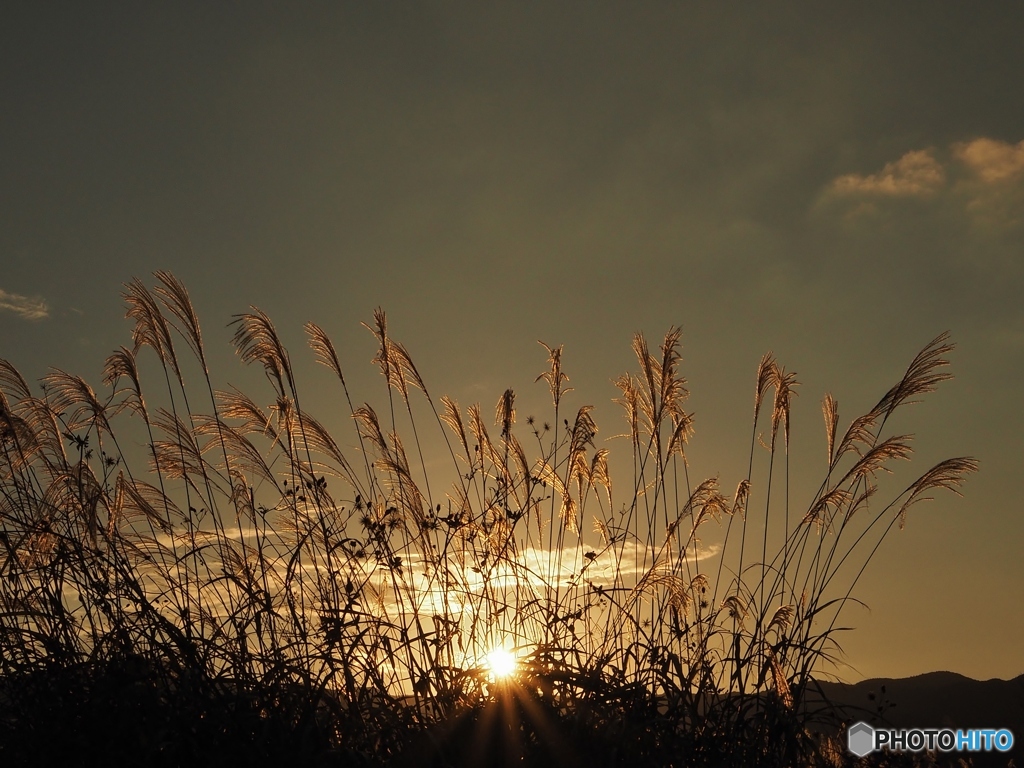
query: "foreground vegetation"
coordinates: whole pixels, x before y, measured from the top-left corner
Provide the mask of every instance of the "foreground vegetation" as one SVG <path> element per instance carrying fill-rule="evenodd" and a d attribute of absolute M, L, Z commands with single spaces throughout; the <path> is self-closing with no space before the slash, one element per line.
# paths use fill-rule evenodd
<path fill-rule="evenodd" d="M 977 464 L 970 458 L 943 460 L 884 502 L 876 499 L 876 475 L 910 454 L 909 436 L 886 434 L 891 414 L 946 379 L 947 335 L 930 342 L 874 408 L 841 431 L 836 401 L 823 400 L 828 462 L 819 490 L 804 510 L 789 508 L 790 399 L 796 380 L 767 354 L 758 366 L 747 474 L 728 496 L 715 479 L 691 482 L 685 457 L 691 429 L 675 328 L 654 351 L 639 334 L 633 342 L 639 370 L 617 380 L 627 424 L 613 492 L 608 449 L 600 446 L 589 406 L 568 411 L 560 347 L 550 347 L 542 381 L 552 396 L 550 420 L 518 419 L 511 389 L 499 397 L 493 422 L 481 408 L 431 396 L 407 350 L 391 337 L 382 311 L 371 324 L 388 393 L 382 409 L 352 403 L 336 348 L 317 325 L 306 326 L 313 355 L 334 375 L 354 431 L 334 434 L 303 408 L 291 360 L 268 317 L 258 310 L 236 317 L 234 343 L 243 362 L 262 366 L 272 389 L 258 395 L 214 388 L 197 317 L 183 285 L 159 272 L 155 289 L 134 280 L 125 293 L 134 342 L 107 358 L 102 392 L 62 370 L 49 373 L 37 395 L 13 366 L 0 360 L 0 761 L 16 763 L 288 764 L 834 765 L 847 758 L 823 733 L 831 713 L 807 703 L 814 676 L 836 658 L 840 616 L 879 544 L 916 504 L 938 489 L 954 491 Z M 451 456 L 451 476 L 426 475 L 422 444 L 428 429 L 438 429 Z M 518 657 L 514 674 L 499 678 L 485 660 L 498 647 Z M 707 525 L 721 526 L 723 545 L 716 558 L 700 544 Z"/>

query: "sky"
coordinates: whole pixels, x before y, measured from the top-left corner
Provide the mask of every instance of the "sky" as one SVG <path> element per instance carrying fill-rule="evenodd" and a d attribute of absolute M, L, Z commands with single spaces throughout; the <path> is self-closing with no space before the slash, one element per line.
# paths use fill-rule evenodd
<path fill-rule="evenodd" d="M 1024 518 L 1019 492 L 1024 414 L 1019 398 L 1024 368 L 1024 150 L 1024 7 L 1010 3 L 688 3 L 220 3 L 6 4 L 0 14 L 0 352 L 32 379 L 56 365 L 97 383 L 105 355 L 131 338 L 120 295 L 123 282 L 167 269 L 186 282 L 202 320 L 218 385 L 250 381 L 229 348 L 231 318 L 255 304 L 272 316 L 309 385 L 313 412 L 338 411 L 338 397 L 303 349 L 302 323 L 315 320 L 336 340 L 359 400 L 380 396 L 372 336 L 361 326 L 380 305 L 434 393 L 490 407 L 507 386 L 516 389 L 520 413 L 543 413 L 545 352 L 536 341 L 563 345 L 575 404 L 593 404 L 602 440 L 622 430 L 612 380 L 633 366 L 629 344 L 636 330 L 655 340 L 679 324 L 696 428 L 689 449 L 692 471 L 733 488 L 745 472 L 756 366 L 769 349 L 802 382 L 792 410 L 794 499 L 808 501 L 826 466 L 820 400 L 829 391 L 839 400 L 841 425 L 875 404 L 924 344 L 946 329 L 954 335 L 953 380 L 900 417 L 897 429 L 915 434 L 915 464 L 900 469 L 907 483 L 941 458 L 970 455 L 982 464 L 963 492 L 914 508 L 906 527 L 885 542 L 854 594 L 869 606 L 847 613 L 846 679 L 951 670 L 981 679 L 1023 674 Z"/>

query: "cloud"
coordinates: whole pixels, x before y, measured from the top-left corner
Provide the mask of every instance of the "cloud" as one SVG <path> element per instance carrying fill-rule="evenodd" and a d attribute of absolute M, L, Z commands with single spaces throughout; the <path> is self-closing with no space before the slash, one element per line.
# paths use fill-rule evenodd
<path fill-rule="evenodd" d="M 27 297 L 5 291 L 0 288 L 0 309 L 10 311 L 27 320 L 39 320 L 49 316 L 49 307 L 41 297 Z"/>
<path fill-rule="evenodd" d="M 951 145 L 951 155 L 969 174 L 959 181 L 955 188 L 958 198 L 964 202 L 967 212 L 975 226 L 991 231 L 1004 231 L 1018 228 L 1024 221 L 1024 141 L 1015 145 L 989 138 L 983 137 Z"/>
<path fill-rule="evenodd" d="M 940 162 L 934 157 L 932 149 L 910 151 L 894 162 L 887 163 L 879 173 L 870 175 L 849 174 L 837 178 L 830 184 L 830 190 L 833 194 L 845 196 L 856 195 L 878 195 L 892 197 L 910 197 L 931 195 L 940 189 L 945 183 L 945 170 Z"/>
<path fill-rule="evenodd" d="M 986 137 L 980 137 L 967 141 L 952 143 L 945 151 L 932 148 L 909 151 L 897 160 L 887 163 L 878 173 L 867 175 L 849 174 L 838 177 L 827 184 L 817 202 L 823 211 L 838 205 L 844 220 L 849 223 L 884 215 L 887 201 L 910 198 L 926 199 L 933 204 L 933 212 L 944 217 L 965 218 L 973 226 L 992 232 L 1005 232 L 1024 224 L 1024 141 L 1014 144 Z"/>
<path fill-rule="evenodd" d="M 979 138 L 968 142 L 954 144 L 952 148 L 953 155 L 985 183 L 992 184 L 1011 180 L 1024 174 L 1024 140 L 1015 145 L 988 138 Z"/>

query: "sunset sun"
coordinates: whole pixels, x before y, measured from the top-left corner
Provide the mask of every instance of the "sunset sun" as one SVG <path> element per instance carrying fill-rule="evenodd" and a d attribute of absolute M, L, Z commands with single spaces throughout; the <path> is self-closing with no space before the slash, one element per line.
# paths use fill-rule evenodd
<path fill-rule="evenodd" d="M 515 673 L 517 665 L 517 659 L 513 653 L 503 648 L 496 648 L 489 653 L 485 658 L 485 663 L 487 668 L 496 680 L 506 679 Z"/>

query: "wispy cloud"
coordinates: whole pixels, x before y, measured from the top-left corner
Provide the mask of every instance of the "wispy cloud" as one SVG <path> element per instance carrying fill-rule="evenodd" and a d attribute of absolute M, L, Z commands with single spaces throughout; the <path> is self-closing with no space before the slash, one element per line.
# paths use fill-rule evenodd
<path fill-rule="evenodd" d="M 897 160 L 886 164 L 879 173 L 867 175 L 851 174 L 840 176 L 831 183 L 830 190 L 833 194 L 845 196 L 852 195 L 877 195 L 893 197 L 916 197 L 932 195 L 944 186 L 946 176 L 944 167 L 935 157 L 932 149 L 910 151 Z"/>
<path fill-rule="evenodd" d="M 1015 145 L 988 138 L 980 138 L 967 142 L 954 144 L 952 150 L 954 157 L 964 164 L 982 181 L 991 184 L 1013 180 L 1024 175 L 1024 140 Z"/>
<path fill-rule="evenodd" d="M 40 297 L 27 297 L 0 289 L 0 310 L 5 310 L 13 312 L 24 319 L 31 320 L 39 320 L 49 316 L 49 308 L 45 300 Z"/>

